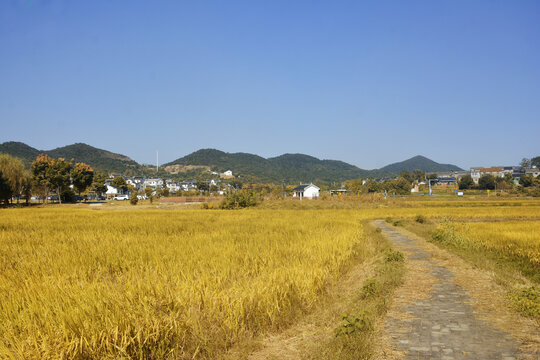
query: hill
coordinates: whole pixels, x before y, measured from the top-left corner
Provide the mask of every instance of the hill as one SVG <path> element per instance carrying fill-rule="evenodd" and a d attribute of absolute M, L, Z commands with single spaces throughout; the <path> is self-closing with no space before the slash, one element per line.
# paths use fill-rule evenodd
<path fill-rule="evenodd" d="M 0 145 L 0 153 L 5 153 L 10 155 L 16 157 L 20 158 L 24 163 L 26 167 L 30 167 L 33 160 L 41 153 L 39 150 L 21 142 L 9 141 L 11 142 L 5 142 Z"/>
<path fill-rule="evenodd" d="M 267 159 L 260 156 L 246 153 L 228 153 L 214 149 L 202 149 L 164 165 L 164 167 L 174 165 L 184 165 L 207 166 L 215 171 L 222 172 L 228 170 L 232 170 L 234 174 L 266 182 L 280 183 L 305 182 L 311 181 L 328 183 L 369 176 L 379 176 L 386 173 L 376 170 L 365 170 L 341 161 L 329 160 L 321 160 L 314 157 L 302 154 L 286 154 L 276 157 Z"/>
<path fill-rule="evenodd" d="M 427 172 L 443 172 L 455 170 L 463 170 L 456 165 L 448 164 L 441 164 L 436 162 L 421 155 L 417 155 L 407 160 L 400 162 L 390 164 L 380 169 L 387 172 L 398 174 L 403 170 L 407 170 L 412 171 L 418 169 Z"/>
<path fill-rule="evenodd" d="M 29 167 L 33 161 L 41 152 L 55 158 L 64 158 L 68 160 L 72 159 L 76 162 L 85 162 L 97 171 L 108 173 L 111 172 L 118 172 L 123 173 L 130 169 L 135 172 L 139 171 L 141 166 L 136 162 L 124 155 L 114 153 L 104 150 L 82 143 L 78 143 L 49 150 L 39 150 L 20 142 L 6 142 L 0 145 L 0 153 L 6 153 L 22 159 L 26 166 Z"/>
<path fill-rule="evenodd" d="M 162 165 L 157 175 L 154 167 L 141 165 L 124 155 L 97 148 L 81 143 L 74 144 L 49 150 L 39 150 L 20 142 L 6 142 L 0 145 L 0 153 L 6 153 L 22 159 L 28 168 L 39 153 L 45 153 L 55 158 L 74 159 L 75 162 L 83 162 L 88 164 L 98 171 L 106 173 L 122 173 L 126 175 L 138 175 L 185 178 L 204 177 L 212 176 L 209 171 L 223 172 L 229 170 L 246 181 L 276 183 L 286 183 L 309 182 L 324 184 L 337 183 L 350 179 L 371 177 L 376 178 L 393 176 L 403 170 L 412 170 L 417 169 L 430 172 L 438 172 L 462 169 L 454 165 L 437 163 L 423 156 L 417 156 L 404 161 L 388 165 L 380 169 L 366 170 L 342 161 L 332 160 L 323 160 L 304 154 L 284 154 L 276 157 L 266 158 L 257 155 L 246 153 L 229 153 L 214 149 L 202 149 L 168 163 Z"/>

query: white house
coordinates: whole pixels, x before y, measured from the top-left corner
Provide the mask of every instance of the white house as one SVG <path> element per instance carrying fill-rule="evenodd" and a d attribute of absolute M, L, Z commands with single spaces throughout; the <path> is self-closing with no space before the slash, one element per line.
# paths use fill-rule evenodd
<path fill-rule="evenodd" d="M 107 188 L 106 195 L 115 195 L 121 192 L 115 187 L 107 184 Z"/>
<path fill-rule="evenodd" d="M 144 188 L 149 187 L 154 188 L 152 189 L 162 188 L 163 186 L 163 180 L 159 178 L 149 178 L 151 179 L 146 179 L 143 184 Z"/>
<path fill-rule="evenodd" d="M 170 192 L 175 193 L 181 191 L 181 187 L 179 182 L 175 182 L 171 180 L 167 180 L 166 185 Z"/>
<path fill-rule="evenodd" d="M 302 184 L 304 185 L 300 185 L 293 189 L 293 197 L 297 197 L 301 199 L 305 198 L 312 199 L 318 197 L 319 197 L 320 188 L 318 187 L 313 184 Z"/>

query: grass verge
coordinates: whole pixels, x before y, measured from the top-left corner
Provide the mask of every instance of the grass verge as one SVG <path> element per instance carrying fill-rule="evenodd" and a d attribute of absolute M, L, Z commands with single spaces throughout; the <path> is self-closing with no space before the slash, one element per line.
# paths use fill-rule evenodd
<path fill-rule="evenodd" d="M 366 237 L 374 238 L 379 256 L 373 277 L 365 280 L 361 289 L 357 291 L 351 303 L 344 308 L 339 321 L 336 325 L 333 337 L 317 349 L 316 354 L 306 357 L 313 360 L 324 359 L 337 359 L 341 360 L 356 359 L 370 359 L 374 357 L 376 352 L 378 332 L 382 325 L 391 302 L 391 297 L 395 288 L 403 283 L 404 265 L 404 258 L 403 253 L 393 250 L 388 240 L 383 236 L 378 228 L 371 224 L 365 224 Z"/>

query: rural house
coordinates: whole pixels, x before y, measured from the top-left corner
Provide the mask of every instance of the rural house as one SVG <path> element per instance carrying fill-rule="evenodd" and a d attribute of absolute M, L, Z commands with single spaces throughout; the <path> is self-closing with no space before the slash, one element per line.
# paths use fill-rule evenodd
<path fill-rule="evenodd" d="M 306 184 L 300 185 L 298 186 L 293 189 L 293 197 L 298 197 L 300 200 L 304 198 L 312 199 L 313 198 L 319 197 L 319 194 L 320 188 L 311 183 L 312 184 Z"/>

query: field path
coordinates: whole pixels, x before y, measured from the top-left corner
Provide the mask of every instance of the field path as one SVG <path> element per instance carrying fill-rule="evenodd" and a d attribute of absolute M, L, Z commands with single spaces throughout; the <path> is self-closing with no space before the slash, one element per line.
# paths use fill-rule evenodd
<path fill-rule="evenodd" d="M 439 260 L 425 240 L 388 224 L 381 219 L 374 222 L 397 248 L 405 253 L 407 270 L 405 284 L 396 291 L 396 296 L 385 325 L 387 340 L 403 359 L 507 359 L 530 358 L 531 353 L 527 350 L 528 355 L 519 350 L 524 344 L 508 333 L 496 328 L 484 321 L 485 317 L 478 313 L 478 308 L 472 306 L 477 302 L 471 296 L 468 290 L 464 289 L 456 280 L 456 272 L 449 268 L 444 260 Z"/>

